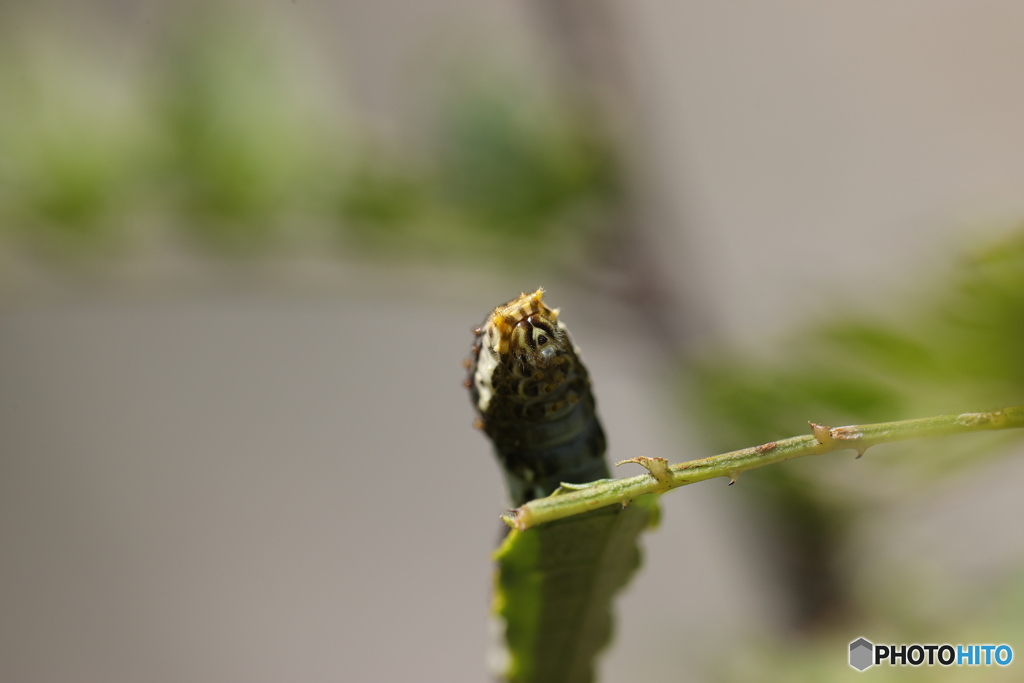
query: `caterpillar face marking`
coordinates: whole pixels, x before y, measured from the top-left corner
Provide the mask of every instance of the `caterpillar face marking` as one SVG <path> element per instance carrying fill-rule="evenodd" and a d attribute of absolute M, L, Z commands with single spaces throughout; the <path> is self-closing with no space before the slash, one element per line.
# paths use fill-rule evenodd
<path fill-rule="evenodd" d="M 541 369 L 546 368 L 554 361 L 558 354 L 558 347 L 562 340 L 561 332 L 557 326 L 557 321 L 553 322 L 540 314 L 533 314 L 517 323 L 512 330 L 512 335 L 509 346 L 510 353 L 520 363 L 521 371 L 525 374 L 532 366 Z"/>
<path fill-rule="evenodd" d="M 582 483 L 609 476 L 604 459 L 605 438 L 596 414 L 589 378 L 565 326 L 558 319 L 559 311 L 548 307 L 542 302 L 543 289 L 523 295 L 495 309 L 475 332 L 470 383 L 470 391 L 485 432 L 491 439 L 504 469 L 512 496 L 517 505 L 552 492 L 560 482 Z"/>

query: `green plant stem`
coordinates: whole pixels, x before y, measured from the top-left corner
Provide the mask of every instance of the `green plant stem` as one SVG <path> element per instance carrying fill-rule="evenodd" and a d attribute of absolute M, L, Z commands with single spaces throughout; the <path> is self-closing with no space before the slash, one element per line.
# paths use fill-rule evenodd
<path fill-rule="evenodd" d="M 810 423 L 814 434 L 795 437 L 701 459 L 668 466 L 663 458 L 635 458 L 626 462 L 635 462 L 647 468 L 650 473 L 629 478 L 596 482 L 591 485 L 566 487 L 547 497 L 531 501 L 501 518 L 512 527 L 522 530 L 548 522 L 618 503 L 624 505 L 641 495 L 659 493 L 688 484 L 724 476 L 734 481 L 743 471 L 800 457 L 850 449 L 857 451 L 859 457 L 872 445 L 921 438 L 944 436 L 982 431 L 1024 427 L 1024 407 L 1011 407 L 989 412 L 965 413 L 891 422 L 830 428 Z"/>

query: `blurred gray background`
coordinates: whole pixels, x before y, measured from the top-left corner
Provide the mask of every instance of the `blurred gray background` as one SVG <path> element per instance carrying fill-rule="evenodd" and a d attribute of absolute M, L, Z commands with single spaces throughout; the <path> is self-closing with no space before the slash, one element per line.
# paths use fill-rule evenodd
<path fill-rule="evenodd" d="M 769 357 L 792 330 L 836 311 L 879 311 L 958 262 L 960 251 L 1011 234 L 1024 210 L 1023 7 L 1018 3 L 867 2 L 839 7 L 784 3 L 391 0 L 368 2 L 185 3 L 181 2 L 0 3 L 0 678 L 11 681 L 487 681 L 491 563 L 504 501 L 501 478 L 460 384 L 473 326 L 495 305 L 542 284 L 567 321 L 590 369 L 614 460 L 646 455 L 677 461 L 709 455 L 716 439 L 687 405 L 690 360 L 721 346 Z M 617 638 L 602 666 L 607 681 L 749 680 L 778 637 L 821 663 L 814 681 L 850 676 L 842 644 L 861 635 L 902 632 L 864 600 L 830 631 L 791 626 L 793 606 L 764 546 L 764 524 L 738 487 L 716 480 L 666 495 L 662 527 L 644 538 L 645 566 L 620 601 Z M 979 609 L 998 599 L 992 586 L 1017 576 L 1024 554 L 1018 486 L 1024 463 L 1013 458 L 981 462 L 955 477 L 872 498 L 840 549 L 854 594 L 904 603 L 924 642 L 1012 642 L 1009 626 Z M 842 454 L 802 466 L 833 480 L 858 477 L 862 463 Z M 965 635 L 944 623 L 983 624 Z"/>

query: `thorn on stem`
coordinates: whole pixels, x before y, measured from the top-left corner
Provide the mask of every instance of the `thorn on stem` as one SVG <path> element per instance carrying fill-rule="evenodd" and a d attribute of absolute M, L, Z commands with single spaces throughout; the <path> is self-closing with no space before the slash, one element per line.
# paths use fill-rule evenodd
<path fill-rule="evenodd" d="M 502 515 L 501 519 L 514 530 L 523 532 L 535 524 L 530 518 L 529 510 L 525 507 L 508 510 L 508 514 Z"/>
<path fill-rule="evenodd" d="M 813 435 L 820 445 L 825 445 L 832 444 L 833 438 L 830 427 L 814 423 L 809 421 L 808 423 L 812 429 Z"/>
<path fill-rule="evenodd" d="M 668 467 L 668 463 L 667 459 L 658 457 L 652 457 L 638 456 L 634 458 L 617 462 L 615 466 L 620 466 L 627 463 L 634 463 L 639 464 L 648 470 L 651 475 L 659 484 L 659 490 L 662 492 L 669 490 L 671 483 L 671 473 Z"/>

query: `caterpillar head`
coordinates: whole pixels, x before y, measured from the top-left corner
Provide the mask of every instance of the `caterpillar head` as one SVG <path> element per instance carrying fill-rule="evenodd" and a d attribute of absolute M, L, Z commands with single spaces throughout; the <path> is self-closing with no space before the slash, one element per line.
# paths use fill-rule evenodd
<path fill-rule="evenodd" d="M 549 367 L 569 344 L 568 338 L 558 321 L 558 310 L 549 308 L 542 302 L 543 288 L 531 294 L 525 294 L 502 306 L 497 307 L 484 324 L 485 343 L 502 364 L 518 368 L 524 375 Z"/>

